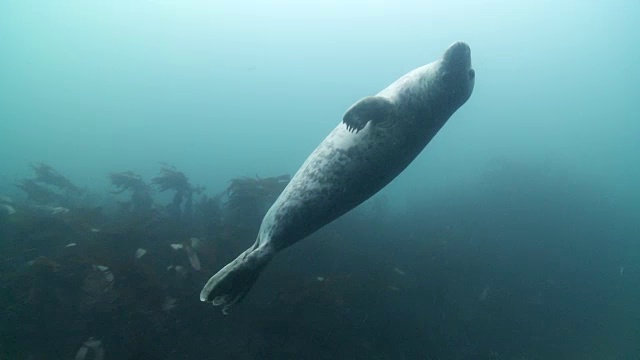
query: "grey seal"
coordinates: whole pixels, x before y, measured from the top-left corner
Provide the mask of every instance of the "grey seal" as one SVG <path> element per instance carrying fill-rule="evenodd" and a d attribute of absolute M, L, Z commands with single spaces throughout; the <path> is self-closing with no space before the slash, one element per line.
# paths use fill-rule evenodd
<path fill-rule="evenodd" d="M 255 243 L 209 279 L 199 295 L 201 300 L 221 307 L 226 315 L 230 307 L 242 300 L 275 254 L 301 240 L 360 204 L 382 189 L 406 168 L 425 147 L 447 121 L 471 96 L 475 81 L 475 72 L 471 66 L 470 48 L 465 42 L 456 42 L 449 47 L 440 59 L 410 71 L 374 96 L 365 97 L 353 104 L 345 113 L 341 122 L 320 144 L 305 161 L 263 218 Z"/>

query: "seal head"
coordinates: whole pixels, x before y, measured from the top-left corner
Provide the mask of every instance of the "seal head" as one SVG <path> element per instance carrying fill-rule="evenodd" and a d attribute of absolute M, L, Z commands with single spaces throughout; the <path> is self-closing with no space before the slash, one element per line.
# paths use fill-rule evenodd
<path fill-rule="evenodd" d="M 449 102 L 454 111 L 465 103 L 471 97 L 475 83 L 475 71 L 471 65 L 471 53 L 470 48 L 465 42 L 456 42 L 446 50 L 441 61 L 439 81 L 446 97 L 445 102 Z"/>

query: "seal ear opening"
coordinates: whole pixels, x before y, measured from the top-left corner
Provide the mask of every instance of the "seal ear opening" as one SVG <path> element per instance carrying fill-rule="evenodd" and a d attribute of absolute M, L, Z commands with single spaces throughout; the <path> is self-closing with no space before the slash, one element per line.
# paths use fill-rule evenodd
<path fill-rule="evenodd" d="M 370 96 L 361 99 L 350 107 L 343 116 L 343 122 L 347 127 L 348 130 L 357 133 L 364 128 L 369 121 L 375 124 L 382 124 L 388 122 L 394 110 L 394 104 L 389 100 L 380 96 Z"/>

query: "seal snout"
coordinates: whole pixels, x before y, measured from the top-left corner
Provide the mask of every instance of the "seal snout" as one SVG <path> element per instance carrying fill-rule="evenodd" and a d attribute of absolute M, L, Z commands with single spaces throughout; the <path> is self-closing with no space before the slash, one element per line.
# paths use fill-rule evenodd
<path fill-rule="evenodd" d="M 468 63 L 470 67 L 471 57 L 471 51 L 469 45 L 464 42 L 459 41 L 451 45 L 445 52 L 442 60 L 448 63 L 458 64 L 463 65 Z M 472 76 L 470 72 L 470 77 Z"/>

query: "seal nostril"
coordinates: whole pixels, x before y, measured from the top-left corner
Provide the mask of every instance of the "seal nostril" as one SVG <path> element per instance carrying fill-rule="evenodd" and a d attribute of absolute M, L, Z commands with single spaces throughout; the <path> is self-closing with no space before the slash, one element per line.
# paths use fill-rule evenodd
<path fill-rule="evenodd" d="M 470 69 L 468 73 L 469 78 L 470 80 L 474 80 L 475 76 L 475 71 L 472 69 Z"/>

